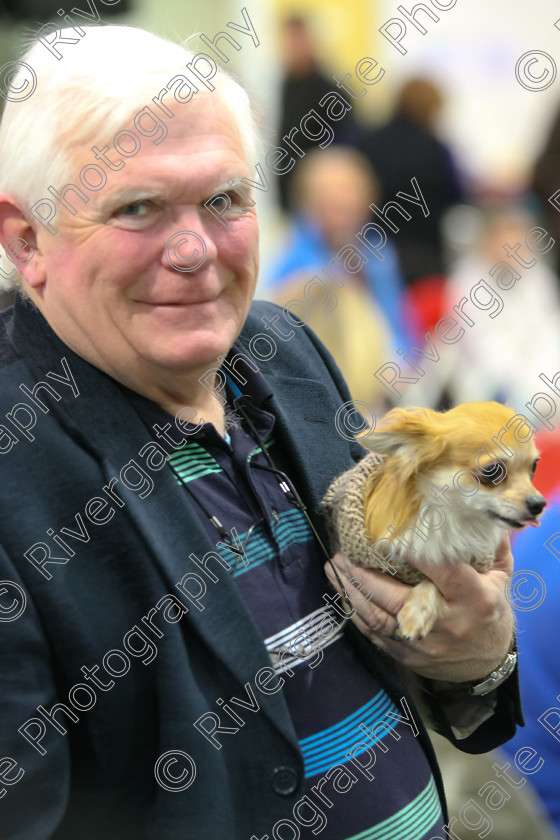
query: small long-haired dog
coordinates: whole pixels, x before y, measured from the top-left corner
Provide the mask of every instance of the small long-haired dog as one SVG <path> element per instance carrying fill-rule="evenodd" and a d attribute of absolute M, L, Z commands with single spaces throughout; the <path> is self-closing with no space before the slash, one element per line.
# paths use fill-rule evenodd
<path fill-rule="evenodd" d="M 491 569 L 497 548 L 505 530 L 518 530 L 528 525 L 536 526 L 547 501 L 532 485 L 538 458 L 530 427 L 522 416 L 495 402 L 465 403 L 443 413 L 421 408 L 391 410 L 367 440 L 372 451 L 354 468 L 340 476 L 330 487 L 322 504 L 334 549 L 345 552 L 354 562 L 393 574 L 399 579 L 415 585 L 397 617 L 401 634 L 410 639 L 424 637 L 446 610 L 445 601 L 434 584 L 407 561 L 406 555 L 419 556 L 433 563 L 468 563 L 481 572 Z"/>

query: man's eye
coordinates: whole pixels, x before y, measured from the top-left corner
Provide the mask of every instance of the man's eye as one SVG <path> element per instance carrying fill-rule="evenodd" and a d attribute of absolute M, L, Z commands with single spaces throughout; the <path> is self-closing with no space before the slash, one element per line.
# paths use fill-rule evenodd
<path fill-rule="evenodd" d="M 154 223 L 158 219 L 157 211 L 161 208 L 158 203 L 148 199 L 133 201 L 118 207 L 112 213 L 111 220 L 120 226 L 130 230 L 143 229 L 147 226 Z"/>
<path fill-rule="evenodd" d="M 231 200 L 232 205 L 250 206 L 251 201 L 235 190 L 232 190 L 226 193 Z"/>
<path fill-rule="evenodd" d="M 236 191 L 230 190 L 212 198 L 211 202 L 212 208 L 221 213 L 227 212 L 229 210 L 233 213 L 239 214 L 242 211 L 247 211 L 251 205 L 252 206 L 251 202 Z"/>
<path fill-rule="evenodd" d="M 146 201 L 139 201 L 127 204 L 118 209 L 115 215 L 121 216 L 140 217 L 147 215 L 150 209 L 150 203 Z"/>

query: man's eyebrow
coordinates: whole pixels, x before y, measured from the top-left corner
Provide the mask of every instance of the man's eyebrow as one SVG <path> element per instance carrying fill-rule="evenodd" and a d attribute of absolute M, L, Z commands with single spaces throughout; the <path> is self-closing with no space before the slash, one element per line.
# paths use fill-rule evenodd
<path fill-rule="evenodd" d="M 162 195 L 162 190 L 155 188 L 150 189 L 143 187 L 125 186 L 127 187 L 116 188 L 113 192 L 109 192 L 101 199 L 100 206 L 100 210 L 114 209 L 129 203 L 154 199 Z"/>
<path fill-rule="evenodd" d="M 251 192 L 251 187 L 244 180 L 247 176 L 240 175 L 232 177 L 215 187 L 213 194 L 224 193 L 240 188 L 242 192 Z"/>
<path fill-rule="evenodd" d="M 107 212 L 130 203 L 149 200 L 156 200 L 163 197 L 169 200 L 179 199 L 184 189 L 180 183 L 156 185 L 149 188 L 140 185 L 136 186 L 130 185 L 117 188 L 112 192 L 107 192 L 101 199 L 99 207 L 101 212 Z M 244 182 L 245 175 L 239 175 L 228 178 L 228 180 L 214 186 L 208 193 L 210 197 L 220 193 L 226 193 L 239 187 L 241 192 L 250 193 L 252 188 Z"/>

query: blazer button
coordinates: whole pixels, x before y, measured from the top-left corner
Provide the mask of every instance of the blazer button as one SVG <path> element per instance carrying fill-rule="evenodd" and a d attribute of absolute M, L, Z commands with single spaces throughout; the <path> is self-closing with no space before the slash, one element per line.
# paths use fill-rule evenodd
<path fill-rule="evenodd" d="M 297 789 L 299 780 L 297 771 L 293 768 L 285 766 L 281 766 L 274 770 L 272 776 L 272 785 L 273 789 L 277 794 L 287 796 L 293 793 Z"/>

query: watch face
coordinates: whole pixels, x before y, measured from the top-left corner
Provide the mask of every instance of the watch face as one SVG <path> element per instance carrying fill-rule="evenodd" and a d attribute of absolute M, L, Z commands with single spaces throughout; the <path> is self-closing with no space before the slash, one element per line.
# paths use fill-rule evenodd
<path fill-rule="evenodd" d="M 517 662 L 517 651 L 508 653 L 503 663 L 497 668 L 484 680 L 473 686 L 469 690 L 469 694 L 477 696 L 483 696 L 489 693 L 500 685 L 510 676 L 514 669 Z"/>

